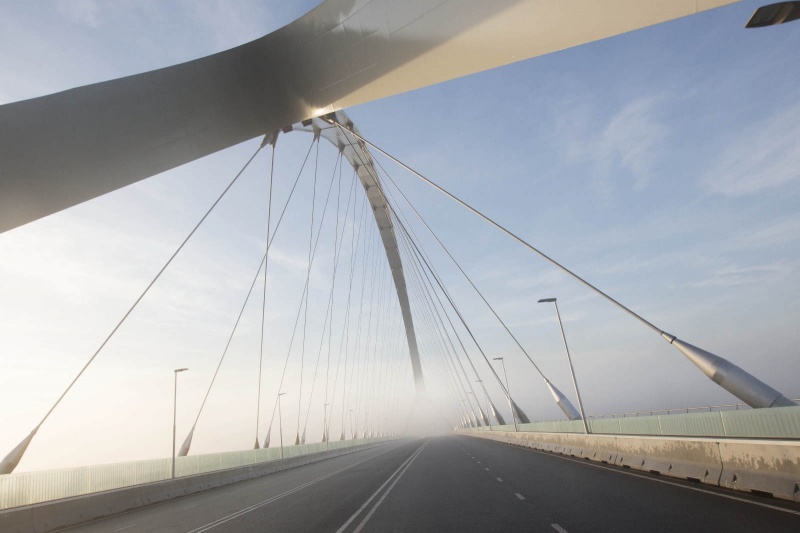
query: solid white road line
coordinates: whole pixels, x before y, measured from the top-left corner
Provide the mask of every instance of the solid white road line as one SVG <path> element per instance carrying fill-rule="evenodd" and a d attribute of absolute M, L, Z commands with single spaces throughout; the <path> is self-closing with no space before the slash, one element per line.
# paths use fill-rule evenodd
<path fill-rule="evenodd" d="M 131 524 L 126 526 L 113 530 L 115 532 L 120 531 L 136 526 L 136 524 Z"/>
<path fill-rule="evenodd" d="M 416 457 L 416 456 L 427 443 L 427 439 L 407 460 L 403 462 L 400 466 L 370 497 L 337 531 L 336 533 L 342 533 L 357 517 L 381 491 L 394 477 L 399 472 Z"/>
<path fill-rule="evenodd" d="M 416 458 L 418 457 L 428 441 L 426 441 L 414 455 L 412 459 L 407 464 L 403 470 L 399 475 L 397 475 L 394 481 L 375 504 L 359 525 L 354 531 L 353 533 L 360 533 L 368 521 L 373 515 L 377 509 L 383 502 L 387 496 L 411 465 Z"/>
<path fill-rule="evenodd" d="M 555 524 L 551 524 L 551 528 L 552 527 L 559 533 L 568 533 L 566 530 L 559 525 L 554 523 Z"/>
<path fill-rule="evenodd" d="M 519 493 L 515 493 L 515 495 L 518 499 L 523 500 L 525 500 L 525 498 Z"/>
<path fill-rule="evenodd" d="M 278 500 L 331 477 L 361 464 L 365 462 L 376 458 L 397 448 L 391 448 L 383 452 L 374 456 L 362 460 L 351 465 L 315 479 L 285 492 L 226 516 L 195 529 L 188 533 L 201 533 L 209 530 L 217 526 Z"/>
<path fill-rule="evenodd" d="M 619 474 L 627 475 L 688 490 L 705 493 L 723 498 L 750 504 L 800 516 L 800 512 L 782 507 L 759 502 L 735 496 L 691 486 L 688 486 L 662 479 L 659 479 L 645 475 L 619 469 L 613 467 L 577 459 L 570 458 L 533 449 L 527 449 L 527 451 L 535 452 L 540 454 L 559 459 L 575 462 L 582 465 L 601 469 Z M 496 441 L 492 441 L 516 448 L 520 447 L 515 445 Z"/>

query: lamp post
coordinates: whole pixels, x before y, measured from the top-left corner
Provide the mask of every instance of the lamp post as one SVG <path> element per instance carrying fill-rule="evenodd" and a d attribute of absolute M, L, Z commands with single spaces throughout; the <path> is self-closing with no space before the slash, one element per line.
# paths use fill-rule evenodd
<path fill-rule="evenodd" d="M 175 459 L 176 437 L 176 424 L 177 402 L 177 374 L 185 371 L 190 370 L 187 368 L 174 369 L 174 392 L 173 415 L 172 455 L 171 470 L 171 478 L 175 479 Z"/>
<path fill-rule="evenodd" d="M 282 459 L 284 456 L 283 448 L 282 429 L 282 417 L 281 408 L 280 397 L 287 393 L 278 393 L 277 398 L 278 407 L 279 415 L 279 425 L 280 447 L 280 454 Z"/>
<path fill-rule="evenodd" d="M 553 297 L 554 298 L 548 298 L 540 299 L 537 303 L 553 303 L 555 308 L 564 344 L 572 379 L 578 401 L 581 418 L 586 435 L 589 433 L 588 425 L 586 419 L 581 397 L 576 379 L 564 330 L 557 303 L 557 298 Z"/>
<path fill-rule="evenodd" d="M 503 368 L 504 375 L 506 384 L 506 391 L 507 397 L 511 411 L 512 417 L 513 423 L 514 421 L 515 432 L 518 432 L 517 417 L 514 409 L 514 405 L 511 398 L 509 384 L 507 376 L 506 368 L 504 364 L 504 360 L 501 356 L 497 358 L 493 358 L 493 360 L 499 360 Z"/>

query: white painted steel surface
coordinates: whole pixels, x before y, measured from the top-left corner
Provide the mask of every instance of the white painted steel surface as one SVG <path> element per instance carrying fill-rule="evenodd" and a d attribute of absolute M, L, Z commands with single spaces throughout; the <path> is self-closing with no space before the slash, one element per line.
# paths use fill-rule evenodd
<path fill-rule="evenodd" d="M 327 0 L 306 15 L 271 34 L 231 50 L 167 68 L 74 89 L 47 96 L 0 106 L 0 233 L 281 127 L 337 110 L 725 5 L 739 0 L 410 0 Z"/>
<path fill-rule="evenodd" d="M 390 213 L 390 209 L 372 157 L 367 147 L 344 129 L 316 118 L 303 124 L 295 124 L 292 129 L 316 133 L 337 147 L 353 168 L 364 189 L 380 234 L 392 275 L 403 319 L 415 383 L 416 390 L 421 393 L 425 391 L 424 381 L 415 332 L 407 290 L 402 262 Z M 348 129 L 358 131 L 344 111 L 338 111 L 331 116 L 338 124 L 346 124 Z"/>

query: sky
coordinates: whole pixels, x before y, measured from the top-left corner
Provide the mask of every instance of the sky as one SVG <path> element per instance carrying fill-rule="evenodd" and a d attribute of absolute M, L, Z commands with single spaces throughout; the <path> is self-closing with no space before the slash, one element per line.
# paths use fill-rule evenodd
<path fill-rule="evenodd" d="M 762 1 L 745 2 L 362 105 L 346 110 L 366 138 L 498 221 L 666 331 L 736 363 L 793 399 L 799 397 L 800 241 L 800 66 L 792 53 L 800 48 L 800 23 L 745 31 L 745 22 Z M 0 454 L 5 454 L 33 428 L 153 276 L 260 143 L 255 139 L 0 235 Z M 178 444 L 192 425 L 264 249 L 269 152 L 260 155 L 41 429 L 17 471 L 164 457 L 171 452 L 173 368 L 191 368 L 179 376 Z M 553 306 L 536 304 L 539 298 L 557 297 L 587 415 L 737 402 L 658 336 L 470 213 L 384 159 L 378 159 L 456 257 L 549 378 L 576 403 Z M 7 3 L 0 18 L 0 103 L 8 103 L 191 60 L 247 42 L 285 25 L 312 8 L 316 2 L 126 1 L 63 0 Z M 306 275 L 313 171 L 308 166 L 270 256 L 260 438 L 264 438 Z M 249 302 L 195 433 L 192 454 L 251 448 L 255 432 L 260 311 L 257 297 Z M 411 222 L 488 357 L 505 357 L 512 395 L 533 421 L 562 418 L 538 375 L 423 227 Z M 413 384 L 382 256 L 373 253 L 379 298 L 389 316 L 380 346 L 387 346 L 399 403 L 407 410 L 413 400 Z M 325 225 L 310 282 L 306 361 L 316 357 L 333 265 L 333 225 Z M 276 146 L 275 205 L 282 206 L 311 142 L 307 133 L 283 135 Z M 422 358 L 433 408 L 452 416 L 454 405 L 429 338 L 421 333 Z M 283 422 L 287 442 L 297 431 L 299 364 L 296 345 L 289 360 Z M 335 151 L 320 146 L 316 210 L 334 173 Z M 497 407 L 506 412 L 501 391 L 473 346 L 468 350 Z M 316 388 L 309 423 L 309 440 L 319 440 L 324 394 Z M 341 331 L 346 295 L 342 277 L 336 280 L 334 322 Z M 342 231 L 362 227 L 345 220 L 342 200 Z M 369 286 L 356 268 L 355 288 Z M 352 181 L 344 169 L 343 192 Z"/>

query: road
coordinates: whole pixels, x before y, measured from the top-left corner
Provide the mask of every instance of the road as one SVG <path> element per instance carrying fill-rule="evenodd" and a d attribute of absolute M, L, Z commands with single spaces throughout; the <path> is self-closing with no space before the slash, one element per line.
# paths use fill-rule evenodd
<path fill-rule="evenodd" d="M 604 531 L 667 532 L 800 532 L 800 505 L 705 486 L 544 453 L 465 436 L 441 437 L 400 441 L 209 491 L 71 528 L 81 532 L 266 532 L 325 531 L 341 533 L 409 531 L 416 532 L 600 532 Z"/>

